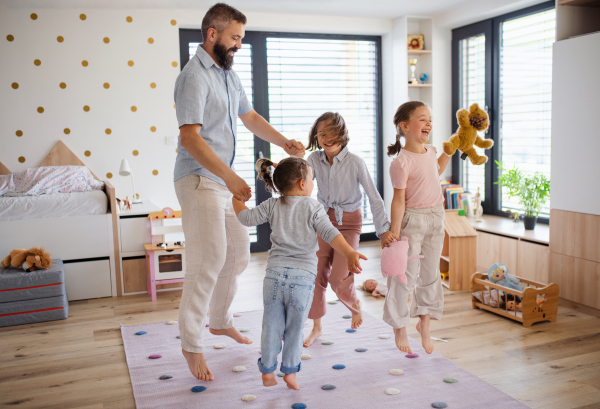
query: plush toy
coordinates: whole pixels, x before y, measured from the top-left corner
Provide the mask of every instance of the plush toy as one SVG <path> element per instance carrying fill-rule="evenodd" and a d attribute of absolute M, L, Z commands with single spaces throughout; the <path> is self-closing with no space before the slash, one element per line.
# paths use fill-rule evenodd
<path fill-rule="evenodd" d="M 4 258 L 0 263 L 0 267 L 7 268 L 11 266 L 17 268 L 21 267 L 26 271 L 30 272 L 36 269 L 47 269 L 51 267 L 52 261 L 49 254 L 42 248 L 32 248 L 28 250 L 24 249 L 16 249 L 11 251 L 9 255 Z"/>
<path fill-rule="evenodd" d="M 406 273 L 407 263 L 409 259 L 424 258 L 422 255 L 412 256 L 408 256 L 409 243 L 407 237 L 401 237 L 400 241 L 394 240 L 389 246 L 383 249 L 381 257 L 381 268 L 383 277 L 390 276 L 398 276 L 401 282 L 405 285 L 407 285 L 407 280 Z"/>
<path fill-rule="evenodd" d="M 460 109 L 457 113 L 457 118 L 459 126 L 457 133 L 450 137 L 449 141 L 443 143 L 443 149 L 446 154 L 452 156 L 457 149 L 463 152 L 462 159 L 468 156 L 473 165 L 481 165 L 486 163 L 489 158 L 485 155 L 479 156 L 473 146 L 474 145 L 480 148 L 487 149 L 493 147 L 493 140 L 489 139 L 481 139 L 476 132 L 486 130 L 489 126 L 489 121 L 488 114 L 475 103 L 470 106 L 469 111 L 465 109 Z"/>
<path fill-rule="evenodd" d="M 508 275 L 508 267 L 500 263 L 497 263 L 490 267 L 488 273 L 488 277 L 491 282 L 500 285 L 513 289 L 520 291 L 524 289 L 524 285 L 520 285 L 520 281 L 513 277 Z"/>

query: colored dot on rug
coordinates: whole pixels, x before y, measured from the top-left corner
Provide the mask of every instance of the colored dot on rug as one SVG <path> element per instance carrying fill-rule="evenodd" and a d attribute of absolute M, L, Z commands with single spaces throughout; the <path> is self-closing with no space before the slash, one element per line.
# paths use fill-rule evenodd
<path fill-rule="evenodd" d="M 337 303 L 337 301 L 328 301 L 327 303 L 332 305 L 336 305 Z"/>
<path fill-rule="evenodd" d="M 256 396 L 254 395 L 246 395 L 242 396 L 241 400 L 244 401 L 252 401 L 256 399 Z"/>
<path fill-rule="evenodd" d="M 307 405 L 303 403 L 295 403 L 290 407 L 293 409 L 306 409 L 307 407 Z"/>
<path fill-rule="evenodd" d="M 433 408 L 440 409 L 446 408 L 448 407 L 447 403 L 443 402 L 433 402 L 431 405 Z"/>
<path fill-rule="evenodd" d="M 350 315 L 345 315 L 341 318 L 347 319 L 351 319 L 353 317 Z"/>
<path fill-rule="evenodd" d="M 140 332 L 136 332 L 135 335 L 139 335 L 138 336 L 147 334 L 147 332 L 145 331 L 138 331 Z"/>
<path fill-rule="evenodd" d="M 214 348 L 217 349 L 222 349 L 226 348 L 226 345 L 224 344 L 218 344 L 214 345 Z"/>
<path fill-rule="evenodd" d="M 234 372 L 242 372 L 246 370 L 247 368 L 243 366 L 235 366 L 233 369 Z"/>
<path fill-rule="evenodd" d="M 313 357 L 309 354 L 302 354 L 301 357 L 302 360 L 307 360 L 312 358 Z"/>
<path fill-rule="evenodd" d="M 349 333 L 353 333 L 357 331 L 356 329 L 347 329 L 346 332 Z"/>
<path fill-rule="evenodd" d="M 240 329 L 239 332 L 241 333 L 250 332 L 250 329 Z"/>
<path fill-rule="evenodd" d="M 416 353 L 408 353 L 410 354 L 406 354 L 405 357 L 410 358 L 416 358 L 420 356 Z"/>
<path fill-rule="evenodd" d="M 403 370 L 399 369 L 391 369 L 389 372 L 389 374 L 394 375 L 402 375 L 404 373 Z"/>
<path fill-rule="evenodd" d="M 167 321 L 166 324 L 169 325 L 173 325 L 177 324 L 177 321 L 173 321 L 174 320 L 170 321 Z"/>
<path fill-rule="evenodd" d="M 179 335 L 175 337 L 178 339 L 180 339 L 180 335 Z"/>
<path fill-rule="evenodd" d="M 355 351 L 358 352 L 365 352 L 369 349 L 365 348 L 356 348 Z"/>
<path fill-rule="evenodd" d="M 395 395 L 400 393 L 400 390 L 395 388 L 389 388 L 385 390 L 385 393 L 389 395 Z"/>
<path fill-rule="evenodd" d="M 209 327 L 209 324 L 206 324 L 205 327 Z"/>
<path fill-rule="evenodd" d="M 446 377 L 448 378 L 444 378 L 444 382 L 449 383 L 454 383 L 458 382 L 458 379 L 451 377 Z"/>
<path fill-rule="evenodd" d="M 283 377 L 286 375 L 282 372 L 280 372 L 276 375 L 279 377 Z"/>
<path fill-rule="evenodd" d="M 157 359 L 162 358 L 162 355 L 160 354 L 152 354 L 154 355 L 150 355 L 149 358 L 150 359 Z"/>
<path fill-rule="evenodd" d="M 205 391 L 207 388 L 204 386 L 195 386 L 191 388 L 191 391 L 195 393 L 199 393 Z"/>
<path fill-rule="evenodd" d="M 331 345 L 335 343 L 332 341 L 325 341 L 320 344 L 325 345 Z"/>
<path fill-rule="evenodd" d="M 335 364 L 337 365 L 333 365 L 332 368 L 338 370 L 345 369 L 346 367 L 345 365 L 339 364 Z"/>
<path fill-rule="evenodd" d="M 381 339 L 389 339 L 390 337 L 391 336 L 386 334 L 382 334 L 378 336 Z"/>
<path fill-rule="evenodd" d="M 173 377 L 172 375 L 166 374 L 164 375 L 162 375 L 158 378 L 161 380 L 165 380 L 172 379 Z"/>
<path fill-rule="evenodd" d="M 243 314 L 236 313 L 232 315 L 234 316 L 232 317 L 241 317 L 242 315 Z"/>
<path fill-rule="evenodd" d="M 326 385 L 322 385 L 321 389 L 326 390 L 332 390 L 336 388 L 336 386 L 334 385 L 328 384 L 324 384 Z"/>

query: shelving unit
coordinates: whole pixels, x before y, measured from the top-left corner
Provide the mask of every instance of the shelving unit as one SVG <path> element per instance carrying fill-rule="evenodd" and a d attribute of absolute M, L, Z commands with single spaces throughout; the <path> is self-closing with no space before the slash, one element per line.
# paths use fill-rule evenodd
<path fill-rule="evenodd" d="M 433 82 L 432 73 L 433 41 L 433 33 L 432 29 L 433 25 L 432 19 L 428 17 L 416 17 L 406 16 L 406 35 L 421 34 L 424 36 L 424 50 L 407 50 L 407 59 L 417 59 L 415 75 L 418 80 L 423 72 L 428 76 L 424 84 L 408 84 L 411 74 L 409 65 L 407 68 L 408 75 L 407 80 L 408 100 L 417 100 L 425 102 L 433 109 L 432 83 Z"/>
<path fill-rule="evenodd" d="M 443 286 L 451 290 L 465 290 L 470 288 L 472 275 L 477 271 L 477 234 L 465 216 L 458 216 L 458 210 L 446 210 L 444 223 L 445 235 L 442 253 L 440 257 L 440 272 L 448 272 L 448 277 L 442 281 Z"/>

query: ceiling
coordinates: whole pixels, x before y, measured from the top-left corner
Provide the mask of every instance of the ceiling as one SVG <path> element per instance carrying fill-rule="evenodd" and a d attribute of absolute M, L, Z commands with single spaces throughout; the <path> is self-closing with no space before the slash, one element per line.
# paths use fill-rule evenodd
<path fill-rule="evenodd" d="M 229 4 L 239 9 L 243 12 L 261 12 L 307 14 L 329 14 L 333 16 L 343 16 L 393 18 L 403 15 L 421 15 L 426 16 L 441 13 L 450 9 L 459 4 L 467 2 L 469 0 L 421 0 L 417 1 L 407 0 L 248 0 L 224 0 Z M 51 0 L 1 0 L 2 4 L 11 8 L 54 8 L 59 9 L 70 8 L 85 9 L 89 8 L 98 9 L 207 9 L 219 0 Z"/>

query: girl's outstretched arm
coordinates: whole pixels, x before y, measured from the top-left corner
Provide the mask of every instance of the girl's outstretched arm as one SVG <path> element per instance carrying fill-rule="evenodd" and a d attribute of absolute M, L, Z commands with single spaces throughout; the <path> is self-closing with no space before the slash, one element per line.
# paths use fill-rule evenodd
<path fill-rule="evenodd" d="M 444 171 L 451 157 L 444 152 L 442 150 L 442 154 L 438 157 L 438 166 L 439 164 L 438 173 L 440 176 Z"/>
<path fill-rule="evenodd" d="M 248 208 L 245 204 L 234 197 L 233 196 L 232 201 L 233 206 L 236 216 L 239 215 L 240 212 L 244 210 L 247 210 Z"/>
<path fill-rule="evenodd" d="M 402 225 L 402 221 L 404 216 L 406 204 L 405 195 L 405 189 L 394 189 L 394 193 L 393 198 L 391 205 L 391 226 L 390 230 L 396 237 L 400 238 L 400 234 Z"/>

